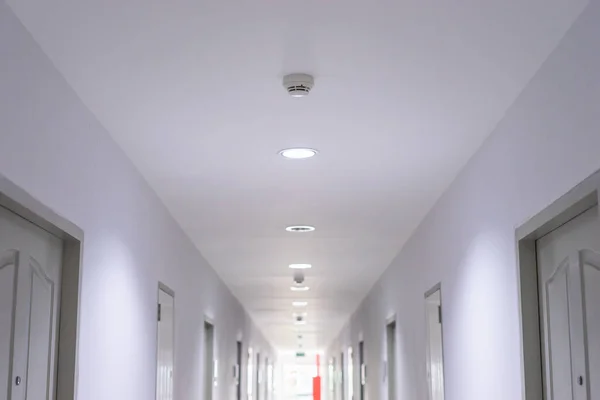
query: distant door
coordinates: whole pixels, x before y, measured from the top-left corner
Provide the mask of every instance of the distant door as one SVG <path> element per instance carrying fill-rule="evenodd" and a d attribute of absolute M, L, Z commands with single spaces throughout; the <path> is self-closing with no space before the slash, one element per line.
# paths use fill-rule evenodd
<path fill-rule="evenodd" d="M 567 223 L 537 241 L 539 288 L 539 294 L 543 335 L 544 377 L 546 400 L 600 400 L 600 222 L 598 214 L 598 207 L 594 207 Z"/>
<path fill-rule="evenodd" d="M 250 400 L 254 399 L 254 380 L 253 357 L 253 352 L 252 348 L 248 348 L 247 369 L 246 385 L 247 389 L 247 399 Z"/>
<path fill-rule="evenodd" d="M 353 348 L 349 346 L 348 351 L 348 362 L 347 360 L 348 372 L 347 376 L 348 384 L 348 398 L 349 400 L 353 400 L 355 399 L 354 394 L 354 359 Z"/>
<path fill-rule="evenodd" d="M 204 326 L 204 389 L 205 393 L 204 400 L 212 400 L 215 375 L 214 340 L 214 326 L 210 323 L 205 321 Z"/>
<path fill-rule="evenodd" d="M 331 399 L 335 400 L 337 398 L 336 395 L 336 360 L 333 356 L 329 361 L 328 372 L 328 379 L 327 377 Z"/>
<path fill-rule="evenodd" d="M 256 376 L 256 396 L 257 400 L 263 400 L 261 396 L 261 377 L 262 379 L 261 372 L 261 358 L 259 353 L 257 353 L 256 356 L 256 367 L 257 371 Z"/>
<path fill-rule="evenodd" d="M 265 356 L 264 364 L 262 369 L 263 381 L 263 394 L 262 399 L 265 400 L 269 400 L 269 384 L 270 386 L 268 370 L 269 363 L 269 359 Z"/>
<path fill-rule="evenodd" d="M 342 351 L 340 355 L 340 391 L 339 389 L 340 396 L 340 400 L 345 400 L 345 381 L 346 381 L 345 377 L 346 375 L 344 357 L 344 352 Z"/>
<path fill-rule="evenodd" d="M 170 292 L 160 287 L 158 295 L 158 325 L 157 348 L 157 373 L 156 396 L 157 400 L 172 400 L 174 387 L 173 382 L 174 360 L 174 298 Z"/>
<path fill-rule="evenodd" d="M 388 400 L 396 400 L 396 390 L 395 386 L 396 382 L 396 322 L 394 321 L 387 325 L 386 333 L 387 341 L 387 373 L 386 375 L 388 387 Z"/>
<path fill-rule="evenodd" d="M 242 400 L 242 387 L 241 383 L 242 371 L 242 361 L 243 345 L 241 341 L 238 341 L 237 344 L 236 368 L 235 380 L 236 390 L 236 400 Z"/>
<path fill-rule="evenodd" d="M 426 306 L 427 334 L 428 341 L 427 352 L 427 369 L 429 388 L 429 400 L 444 400 L 444 374 L 443 351 L 442 307 L 441 298 L 441 291 L 438 289 L 427 295 L 425 300 Z"/>
<path fill-rule="evenodd" d="M 267 383 L 268 381 L 267 390 L 267 400 L 272 400 L 274 395 L 274 366 L 272 362 L 271 362 L 267 364 Z"/>
<path fill-rule="evenodd" d="M 11 400 L 53 400 L 55 391 L 57 327 L 59 308 L 62 255 L 62 241 L 58 238 L 5 209 L 0 207 L 0 398 Z"/>
<path fill-rule="evenodd" d="M 360 380 L 359 384 L 360 400 L 365 400 L 366 386 L 367 383 L 366 378 L 367 380 L 366 372 L 367 374 L 366 365 L 364 345 L 364 341 L 359 341 L 359 368 Z"/>

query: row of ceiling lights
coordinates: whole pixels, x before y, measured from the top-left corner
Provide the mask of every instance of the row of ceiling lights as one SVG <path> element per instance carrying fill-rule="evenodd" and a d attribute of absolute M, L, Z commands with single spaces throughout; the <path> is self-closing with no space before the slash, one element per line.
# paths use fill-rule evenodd
<path fill-rule="evenodd" d="M 314 86 L 314 78 L 306 74 L 291 74 L 284 77 L 283 81 L 283 85 L 287 92 L 293 97 L 304 97 L 308 95 Z M 317 155 L 318 150 L 310 148 L 290 148 L 279 151 L 279 154 L 287 159 L 296 160 L 308 159 Z M 294 270 L 294 285 L 290 287 L 292 291 L 308 291 L 310 288 L 304 284 L 304 270 L 312 268 L 311 264 L 291 264 L 290 268 Z M 299 233 L 306 232 L 310 232 L 315 230 L 314 226 L 300 225 L 286 227 L 286 231 Z M 307 312 L 293 312 L 295 325 L 305 325 Z M 292 303 L 293 307 L 297 308 L 306 307 L 309 302 L 297 300 Z M 299 348 L 303 347 L 300 341 L 303 337 L 298 334 L 299 344 Z"/>
<path fill-rule="evenodd" d="M 289 148 L 280 151 L 279 154 L 287 159 L 296 160 L 308 159 L 317 155 L 319 151 L 309 148 Z M 289 288 L 295 292 L 301 292 L 310 290 L 310 287 L 303 284 L 304 278 L 303 270 L 312 268 L 312 264 L 292 264 L 288 267 L 296 271 L 294 278 L 295 284 Z M 296 225 L 286 227 L 286 231 L 290 232 L 299 233 L 311 232 L 315 230 L 315 227 L 307 225 Z M 293 315 L 295 325 L 305 325 L 307 313 L 305 312 L 294 312 Z M 292 302 L 292 306 L 296 308 L 306 307 L 309 302 L 297 300 Z M 300 279 L 296 279 L 299 275 Z"/>

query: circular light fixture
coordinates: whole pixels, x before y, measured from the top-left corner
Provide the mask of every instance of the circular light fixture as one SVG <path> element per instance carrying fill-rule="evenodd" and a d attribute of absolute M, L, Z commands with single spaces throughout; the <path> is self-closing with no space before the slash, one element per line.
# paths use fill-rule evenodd
<path fill-rule="evenodd" d="M 295 307 L 306 307 L 308 304 L 308 302 L 306 301 L 295 301 L 291 304 Z"/>
<path fill-rule="evenodd" d="M 310 287 L 306 286 L 292 286 L 289 288 L 293 291 L 306 291 L 310 290 Z"/>
<path fill-rule="evenodd" d="M 311 269 L 312 267 L 312 265 L 310 264 L 290 264 L 289 267 L 291 269 Z"/>
<path fill-rule="evenodd" d="M 284 157 L 290 159 L 305 159 L 313 157 L 318 154 L 317 150 L 309 148 L 289 148 L 280 151 L 279 154 Z"/>
<path fill-rule="evenodd" d="M 312 226 L 304 225 L 298 225 L 294 226 L 290 226 L 286 227 L 286 231 L 291 232 L 299 232 L 297 233 L 310 232 L 315 231 L 316 228 Z"/>

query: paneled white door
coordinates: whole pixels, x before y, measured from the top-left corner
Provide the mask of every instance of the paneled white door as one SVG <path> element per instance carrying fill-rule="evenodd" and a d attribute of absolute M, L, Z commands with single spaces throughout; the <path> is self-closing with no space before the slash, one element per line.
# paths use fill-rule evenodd
<path fill-rule="evenodd" d="M 537 241 L 540 306 L 542 315 L 545 399 L 550 400 L 600 400 L 600 222 L 598 214 L 598 207 L 594 207 Z"/>
<path fill-rule="evenodd" d="M 62 240 L 7 210 L 0 207 L 0 397 L 9 400 L 53 400 L 55 391 L 57 328 L 60 292 L 60 279 L 62 259 Z"/>
<path fill-rule="evenodd" d="M 159 289 L 158 304 L 158 326 L 157 349 L 157 367 L 156 400 L 173 400 L 174 386 L 173 382 L 174 362 L 174 297 L 163 289 Z"/>

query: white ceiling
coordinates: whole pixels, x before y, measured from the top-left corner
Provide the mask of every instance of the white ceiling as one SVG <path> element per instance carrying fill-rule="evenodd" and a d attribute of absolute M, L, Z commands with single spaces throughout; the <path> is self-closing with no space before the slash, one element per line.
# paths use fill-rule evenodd
<path fill-rule="evenodd" d="M 284 349 L 296 346 L 291 300 L 308 298 L 308 325 L 303 328 L 306 346 L 324 347 L 336 334 L 430 208 L 496 124 L 587 3 L 583 0 L 466 0 L 457 2 L 365 0 L 198 1 L 184 0 L 8 0 L 9 4 L 92 112 L 98 117 L 148 180 L 206 258 L 244 304 L 274 344 Z M 307 99 L 291 99 L 280 86 L 283 74 L 304 71 L 315 75 L 316 87 Z M 315 265 L 308 274 L 309 294 L 290 293 L 291 274 L 286 265 L 299 261 Z M 320 150 L 320 156 L 306 161 L 286 161 L 276 154 L 281 148 L 310 145 Z M 318 228 L 313 234 L 293 234 L 283 231 L 288 224 L 312 224 Z"/>

